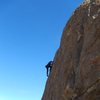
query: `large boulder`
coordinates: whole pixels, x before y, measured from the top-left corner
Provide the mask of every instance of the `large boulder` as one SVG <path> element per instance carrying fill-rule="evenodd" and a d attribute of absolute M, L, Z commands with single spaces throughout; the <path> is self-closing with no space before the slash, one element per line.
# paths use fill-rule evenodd
<path fill-rule="evenodd" d="M 91 4 L 86 4 L 82 5 L 78 8 L 77 8 L 65 27 L 63 33 L 61 40 L 60 46 L 56 53 L 54 60 L 54 63 L 52 71 L 49 76 L 46 85 L 45 90 L 43 95 L 42 100 L 100 100 L 100 5 L 96 5 L 95 3 Z"/>

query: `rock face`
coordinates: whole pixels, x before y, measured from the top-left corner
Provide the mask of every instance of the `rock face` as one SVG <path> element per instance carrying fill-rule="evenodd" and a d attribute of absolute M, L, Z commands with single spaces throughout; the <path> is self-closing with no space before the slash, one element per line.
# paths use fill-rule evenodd
<path fill-rule="evenodd" d="M 88 4 L 81 5 L 79 8 L 78 7 L 68 22 L 64 29 L 61 41 L 60 46 L 56 53 L 54 60 L 54 63 L 52 71 L 49 76 L 47 81 L 45 90 L 43 95 L 42 100 L 100 100 L 100 5 L 93 4 L 90 5 Z"/>

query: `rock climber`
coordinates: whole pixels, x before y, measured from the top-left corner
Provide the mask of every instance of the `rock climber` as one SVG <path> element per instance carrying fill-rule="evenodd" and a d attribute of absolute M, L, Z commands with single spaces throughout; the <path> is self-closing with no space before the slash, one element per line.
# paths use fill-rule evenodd
<path fill-rule="evenodd" d="M 45 66 L 47 71 L 47 78 L 51 72 L 53 64 L 53 61 L 49 61 L 49 63 Z"/>

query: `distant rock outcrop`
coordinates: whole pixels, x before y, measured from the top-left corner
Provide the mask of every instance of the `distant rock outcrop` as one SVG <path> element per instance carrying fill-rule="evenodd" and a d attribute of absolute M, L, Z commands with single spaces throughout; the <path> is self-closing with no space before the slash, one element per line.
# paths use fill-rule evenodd
<path fill-rule="evenodd" d="M 47 81 L 45 90 L 43 95 L 42 100 L 100 100 L 100 5 L 96 5 L 95 3 L 90 4 L 84 4 L 82 5 L 78 8 L 76 10 L 68 22 L 64 29 L 64 31 L 62 37 L 60 46 L 56 53 L 54 60 L 54 65 L 52 71 L 49 76 Z"/>

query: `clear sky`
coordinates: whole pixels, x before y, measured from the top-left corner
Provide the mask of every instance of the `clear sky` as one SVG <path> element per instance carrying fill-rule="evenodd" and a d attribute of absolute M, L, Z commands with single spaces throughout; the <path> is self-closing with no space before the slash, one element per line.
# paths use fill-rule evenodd
<path fill-rule="evenodd" d="M 82 1 L 83 0 L 0 0 L 0 100 L 41 100 L 42 95 L 45 87 L 46 79 L 47 81 L 45 65 L 49 62 L 48 61 L 53 59 L 55 55 L 55 53 L 59 46 L 62 33 L 64 27 L 66 23 L 72 14 L 75 9 Z"/>

